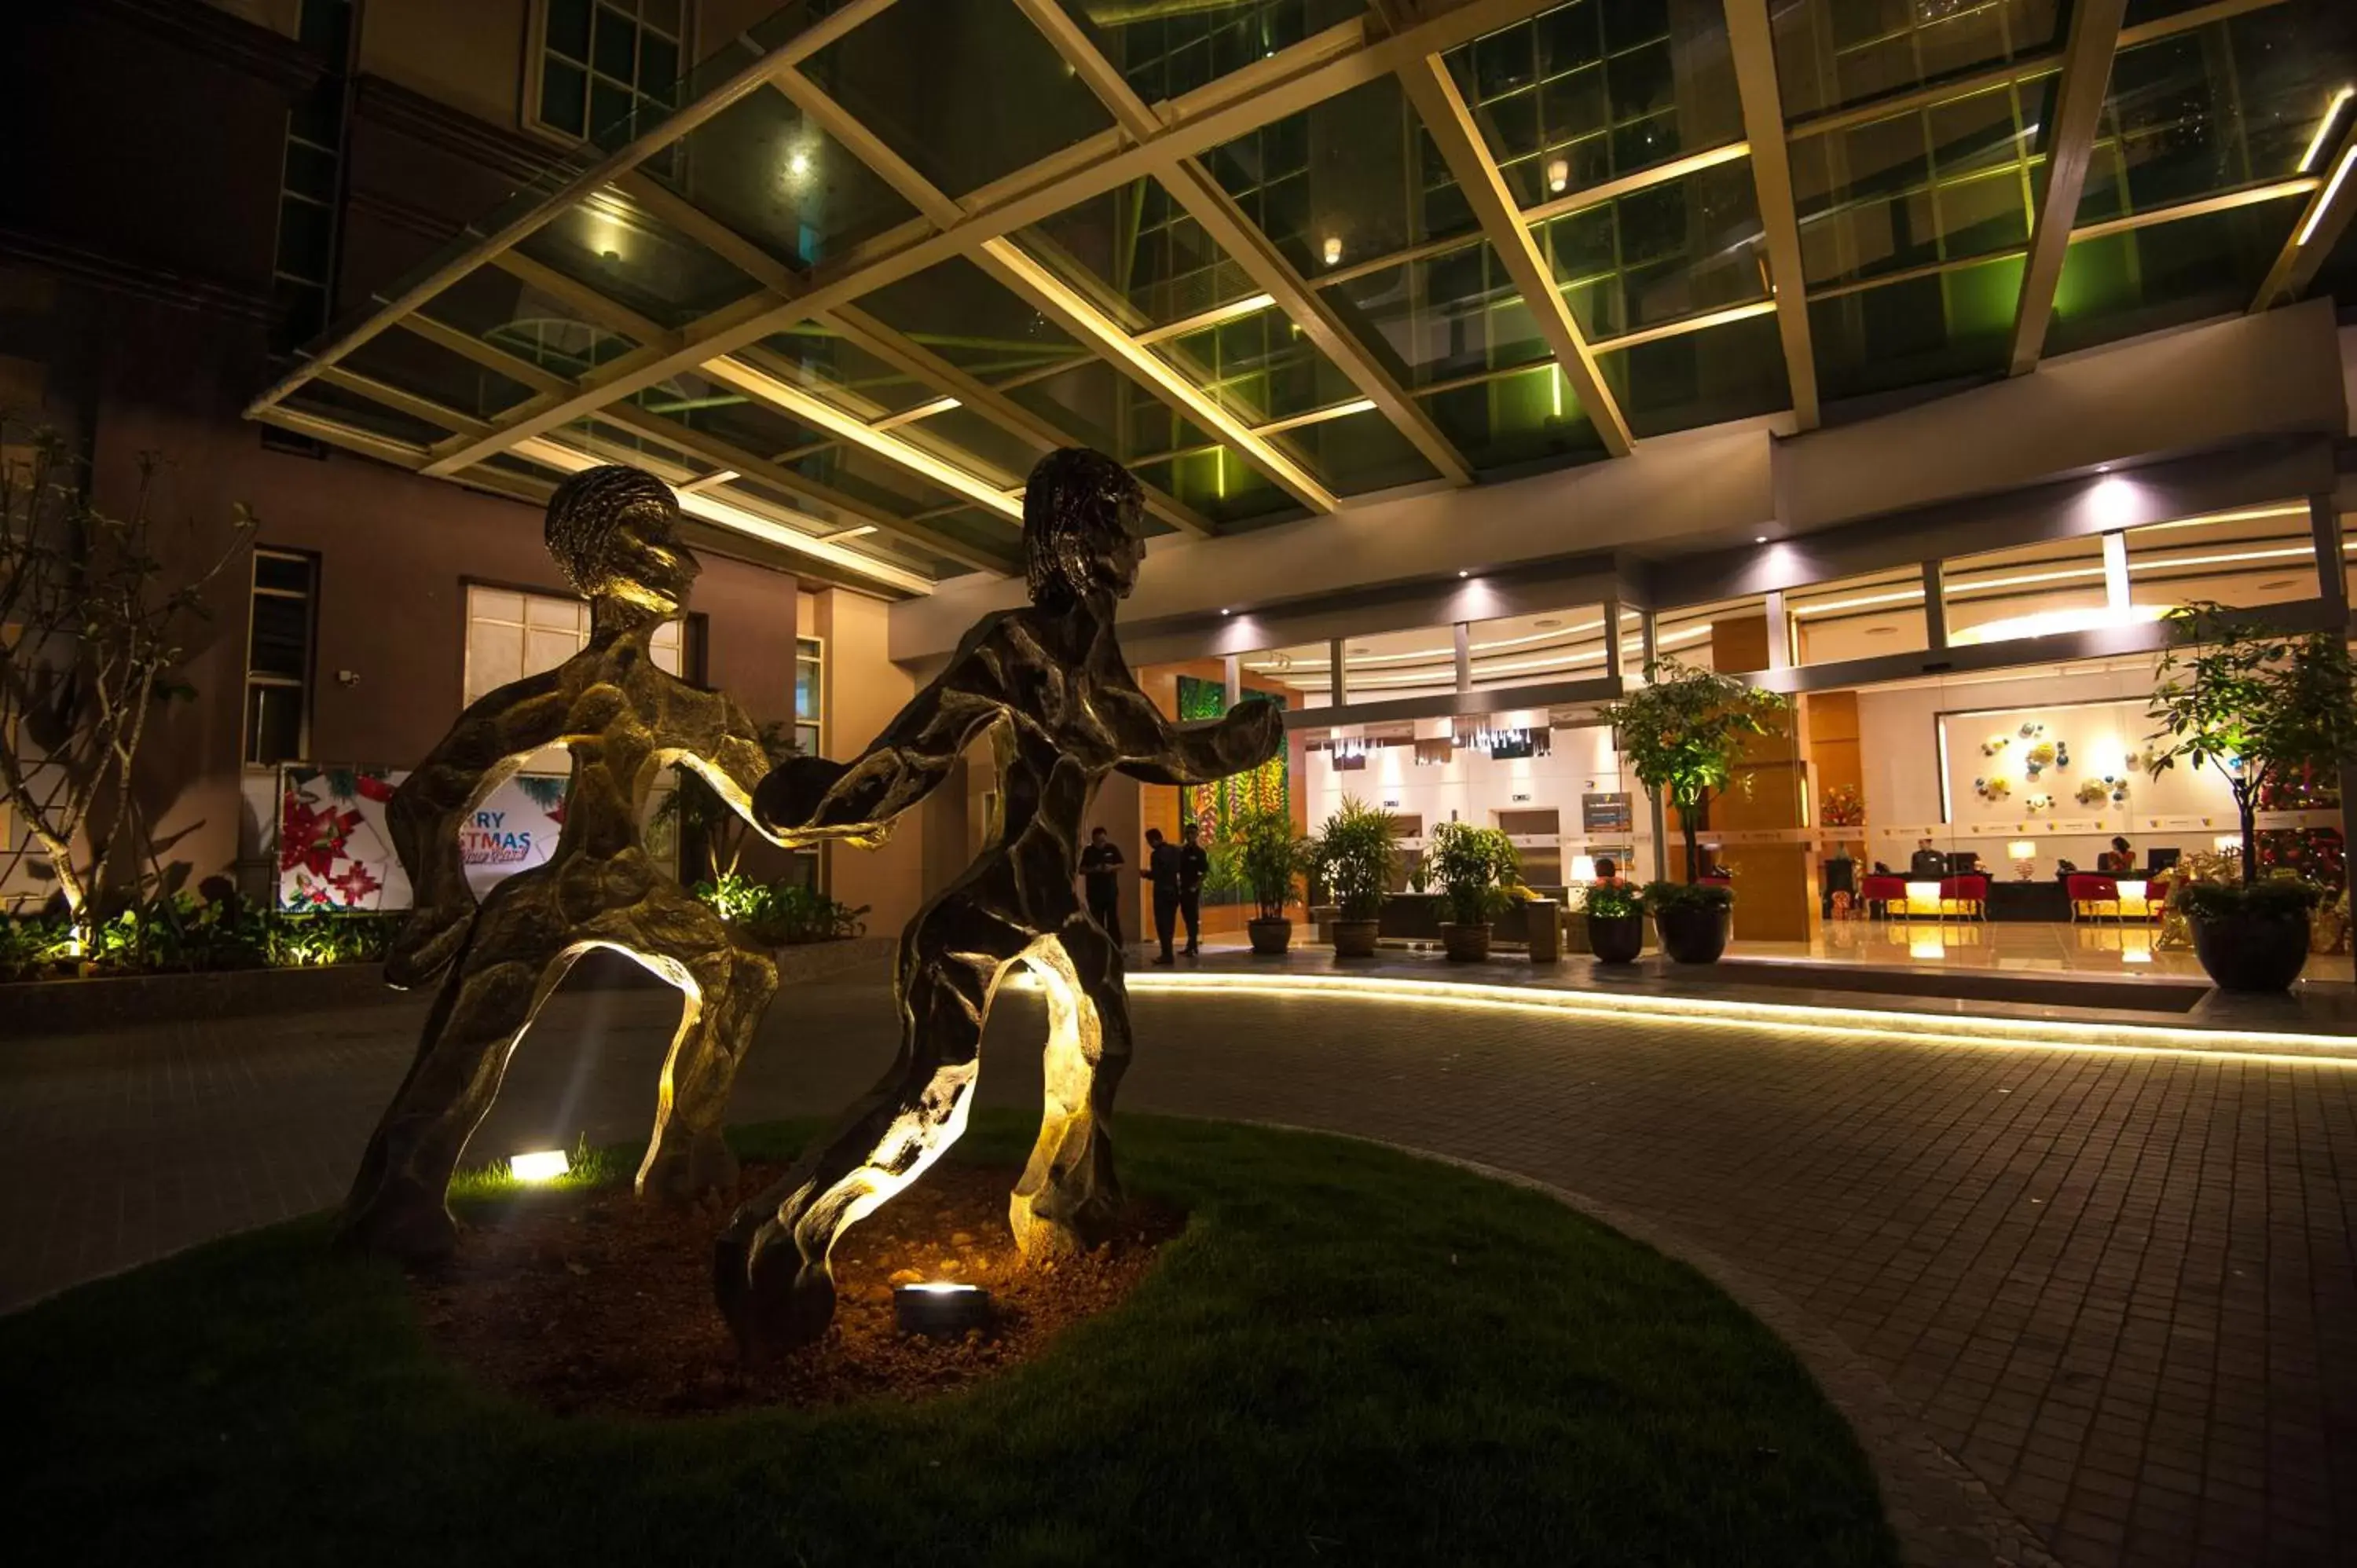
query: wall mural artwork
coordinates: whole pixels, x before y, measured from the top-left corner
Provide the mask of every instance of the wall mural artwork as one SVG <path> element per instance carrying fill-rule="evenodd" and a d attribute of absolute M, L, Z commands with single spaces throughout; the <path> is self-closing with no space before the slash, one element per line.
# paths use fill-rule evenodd
<path fill-rule="evenodd" d="M 1289 811 L 1290 791 L 1289 767 L 1287 755 L 1282 750 L 1262 766 L 1211 783 L 1188 787 L 1181 791 L 1181 818 L 1200 823 L 1204 843 L 1221 843 L 1224 825 L 1242 812 L 1264 810 Z M 1177 681 L 1178 717 L 1183 724 L 1221 718 L 1227 711 L 1224 682 L 1180 674 Z M 1276 693 L 1253 692 L 1250 697 L 1285 707 L 1285 697 Z"/>

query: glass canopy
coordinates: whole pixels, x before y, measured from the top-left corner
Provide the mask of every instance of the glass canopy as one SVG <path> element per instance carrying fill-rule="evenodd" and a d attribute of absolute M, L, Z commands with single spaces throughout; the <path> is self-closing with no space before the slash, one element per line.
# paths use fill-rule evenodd
<path fill-rule="evenodd" d="M 1469 484 L 1614 456 L 1679 429 L 1767 414 L 1809 427 L 1830 403 L 1993 377 L 2036 358 L 2357 284 L 2345 209 L 2357 196 L 2357 6 L 2341 0 L 2132 0 L 2118 28 L 2073 27 L 2070 0 L 1436 0 L 1402 11 L 1334 0 L 803 0 L 721 40 L 690 67 L 672 32 L 582 0 L 554 3 L 540 118 L 583 139 L 440 256 L 324 336 L 250 412 L 403 466 L 528 497 L 592 462 L 642 460 L 682 489 L 698 517 L 780 546 L 813 573 L 905 595 L 961 573 L 1017 570 L 1022 478 L 1047 449 L 1087 442 L 1127 462 L 1148 488 L 1151 532 L 1201 535 L 1279 524 L 1405 485 Z M 1752 156 L 1762 126 L 1785 138 L 1783 160 Z"/>

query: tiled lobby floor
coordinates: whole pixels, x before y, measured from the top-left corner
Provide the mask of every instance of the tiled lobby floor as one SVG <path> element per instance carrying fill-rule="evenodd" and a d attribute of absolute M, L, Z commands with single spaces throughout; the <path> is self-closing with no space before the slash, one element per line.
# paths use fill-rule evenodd
<path fill-rule="evenodd" d="M 1834 1037 L 1768 1015 L 1707 1028 L 1609 1008 L 1552 1016 L 1528 1009 L 1224 992 L 1179 972 L 1135 993 L 1138 1052 L 1121 1095 L 1125 1110 L 1248 1118 L 1358 1133 L 1506 1168 L 1617 1208 L 1665 1240 L 1735 1264 L 1859 1357 L 1932 1435 L 2073 1568 L 2134 1564 L 2330 1564 L 2357 1560 L 2357 1070 L 2334 1060 L 1985 1046 L 1898 1036 Z M 69 1039 L 14 1038 L 0 1047 L 0 1305 L 199 1240 L 332 1203 L 412 1049 L 421 1008 L 407 1001 L 335 1014 L 174 1023 Z M 641 1134 L 672 1011 L 666 997 L 639 991 L 562 996 L 522 1047 L 478 1155 Z M 894 1055 L 890 999 L 878 983 L 829 983 L 782 993 L 742 1079 L 735 1110 L 746 1120 L 838 1109 Z M 1038 999 L 1005 996 L 985 1047 L 984 1102 L 1034 1108 L 1039 1095 Z"/>
<path fill-rule="evenodd" d="M 1816 938 L 1808 942 L 1737 941 L 1729 950 L 1734 956 L 1864 962 L 1881 965 L 1929 965 L 1988 970 L 2207 980 L 2190 947 L 2160 947 L 2156 924 L 2149 921 L 1983 922 L 1949 919 L 1826 921 Z M 2345 983 L 2352 978 L 2350 954 L 2312 955 L 2306 974 Z"/>

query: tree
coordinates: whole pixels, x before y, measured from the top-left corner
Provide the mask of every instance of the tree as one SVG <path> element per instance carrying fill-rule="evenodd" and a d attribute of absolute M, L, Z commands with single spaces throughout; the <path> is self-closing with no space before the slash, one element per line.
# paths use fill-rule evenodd
<path fill-rule="evenodd" d="M 1295 899 L 1297 880 L 1314 865 L 1310 843 L 1297 830 L 1288 811 L 1279 807 L 1247 805 L 1230 813 L 1211 851 L 1211 886 L 1219 890 L 1242 889 L 1252 893 L 1258 920 L 1284 919 L 1286 907 Z"/>
<path fill-rule="evenodd" d="M 1737 677 L 1686 666 L 1673 659 L 1649 662 L 1643 671 L 1647 685 L 1601 710 L 1601 717 L 1615 729 L 1617 749 L 1647 789 L 1674 804 L 1680 812 L 1685 847 L 1687 881 L 1698 881 L 1701 874 L 1696 817 L 1709 792 L 1728 786 L 1747 736 L 1770 734 L 1790 706 L 1783 695 L 1751 686 Z"/>
<path fill-rule="evenodd" d="M 2168 618 L 2173 639 L 2156 672 L 2158 679 L 2147 714 L 2163 726 L 2148 736 L 2147 771 L 2156 778 L 2180 761 L 2216 768 L 2226 779 L 2239 816 L 2243 885 L 2250 886 L 2257 876 L 2255 813 L 2266 790 L 2308 769 L 2331 769 L 2357 757 L 2357 697 L 2348 646 L 2339 629 L 2289 635 L 2213 602 L 2197 600 L 2172 611 Z"/>
<path fill-rule="evenodd" d="M 182 577 L 164 561 L 150 510 L 156 469 L 145 458 L 132 513 L 117 518 L 91 508 L 60 438 L 47 431 L 35 434 L 27 457 L 0 465 L 0 797 L 24 825 L 67 904 L 76 937 L 87 944 L 95 924 L 102 882 L 124 848 L 135 852 L 143 891 L 152 858 L 133 788 L 135 767 L 152 714 L 160 703 L 188 692 L 167 679 L 187 654 L 182 639 L 192 621 L 206 618 L 203 592 L 248 543 L 254 521 L 237 508 L 230 538 L 217 555 L 203 550 L 194 572 Z"/>

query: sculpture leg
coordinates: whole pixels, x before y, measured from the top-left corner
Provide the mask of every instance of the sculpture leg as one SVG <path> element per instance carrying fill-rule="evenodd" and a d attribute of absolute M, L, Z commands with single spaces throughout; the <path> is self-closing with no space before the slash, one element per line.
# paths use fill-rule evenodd
<path fill-rule="evenodd" d="M 778 986 L 776 965 L 766 954 L 728 945 L 723 930 L 723 947 L 688 964 L 694 988 L 683 987 L 685 998 L 682 1020 L 661 1076 L 652 1138 L 635 1182 L 639 1195 L 678 1203 L 734 1186 L 738 1165 L 725 1139 L 723 1126 L 735 1076 Z"/>
<path fill-rule="evenodd" d="M 514 959 L 477 962 L 465 959 L 446 983 L 427 1021 L 418 1058 L 372 1137 L 343 1209 L 338 1235 L 339 1243 L 410 1262 L 445 1255 L 456 1243 L 457 1226 L 446 1205 L 447 1185 L 464 1146 L 493 1101 L 514 1045 L 569 967 L 575 953 L 561 950 L 536 961 Z"/>
<path fill-rule="evenodd" d="M 1003 970 L 1034 942 L 1031 934 L 973 899 L 958 898 L 927 910 L 903 940 L 897 975 L 904 1033 L 900 1058 L 878 1084 L 776 1185 L 741 1208 L 715 1247 L 715 1283 L 719 1304 L 746 1358 L 754 1360 L 817 1339 L 831 1319 L 835 1296 L 827 1259 L 839 1234 L 917 1178 L 963 1131 L 990 996 Z"/>
<path fill-rule="evenodd" d="M 1119 949 L 1096 927 L 1077 918 L 1068 922 L 1055 941 L 1034 950 L 1029 960 L 1048 993 L 1049 1027 L 1044 1063 L 1044 1109 L 1039 1138 L 1010 1200 L 1010 1224 L 1027 1260 L 1063 1256 L 1110 1239 L 1122 1209 L 1109 1125 L 1114 1096 L 1130 1055 L 1132 1038 Z"/>

